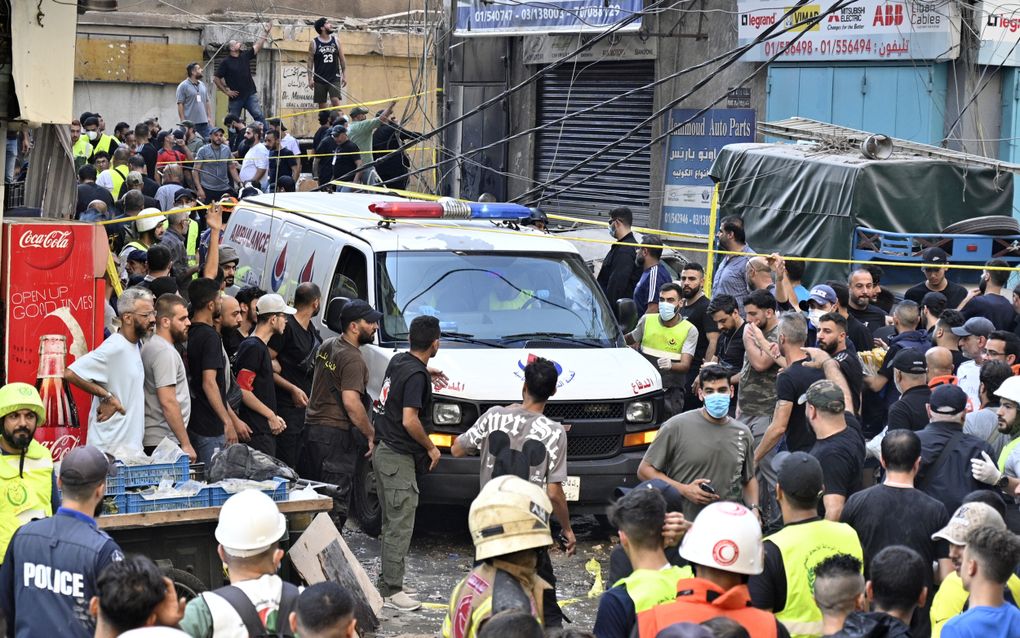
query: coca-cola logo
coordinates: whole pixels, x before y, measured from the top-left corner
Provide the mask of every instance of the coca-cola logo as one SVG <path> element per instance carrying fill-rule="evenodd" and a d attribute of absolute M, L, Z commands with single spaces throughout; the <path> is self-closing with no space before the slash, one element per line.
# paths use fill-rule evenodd
<path fill-rule="evenodd" d="M 72 229 L 57 229 L 37 231 L 29 227 L 23 232 L 18 241 L 18 246 L 25 251 L 23 255 L 27 263 L 36 269 L 47 270 L 55 268 L 63 264 L 71 255 L 74 245 L 74 235 Z"/>
<path fill-rule="evenodd" d="M 43 445 L 49 448 L 54 462 L 58 462 L 62 460 L 65 455 L 72 449 L 81 445 L 81 441 L 80 437 L 70 434 L 66 434 L 59 436 L 55 441 L 42 441 Z"/>

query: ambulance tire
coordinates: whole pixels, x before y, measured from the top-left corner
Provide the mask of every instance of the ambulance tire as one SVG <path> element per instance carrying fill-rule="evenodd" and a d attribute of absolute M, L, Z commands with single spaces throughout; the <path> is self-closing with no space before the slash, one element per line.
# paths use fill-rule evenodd
<path fill-rule="evenodd" d="M 1020 221 L 1010 216 L 998 216 L 994 215 L 977 217 L 957 222 L 946 227 L 942 232 L 948 234 L 981 234 L 999 236 L 1020 235 Z"/>
<path fill-rule="evenodd" d="M 377 492 L 376 483 L 372 466 L 371 459 L 360 457 L 357 464 L 352 491 L 350 509 L 351 518 L 355 520 L 362 531 L 368 535 L 376 538 L 381 534 L 382 512 Z"/>
<path fill-rule="evenodd" d="M 178 598 L 182 597 L 189 601 L 198 597 L 199 594 L 209 590 L 209 587 L 193 574 L 187 571 L 171 567 L 164 570 L 164 575 L 172 580 L 177 593 Z"/>

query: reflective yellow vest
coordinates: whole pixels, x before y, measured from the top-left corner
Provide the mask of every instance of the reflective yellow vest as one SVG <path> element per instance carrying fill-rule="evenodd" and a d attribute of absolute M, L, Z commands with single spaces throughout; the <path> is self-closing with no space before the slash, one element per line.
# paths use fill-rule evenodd
<path fill-rule="evenodd" d="M 113 137 L 105 134 L 101 134 L 97 144 L 93 146 L 88 139 L 85 130 L 73 148 L 73 154 L 83 156 L 89 159 L 97 152 L 105 152 L 109 154 L 112 142 L 115 141 Z"/>
<path fill-rule="evenodd" d="M 1014 448 L 1020 443 L 1020 437 L 1017 437 L 1004 446 L 998 458 L 998 468 L 1000 472 L 1005 472 L 1005 464 Z"/>
<path fill-rule="evenodd" d="M 766 538 L 777 546 L 782 555 L 787 588 L 785 606 L 774 615 L 788 630 L 792 638 L 821 636 L 823 625 L 822 615 L 813 598 L 814 569 L 822 560 L 837 554 L 850 554 L 863 562 L 863 551 L 856 533 L 850 525 L 824 520 L 818 520 L 805 523 L 790 525 Z"/>
<path fill-rule="evenodd" d="M 639 613 L 655 606 L 675 600 L 677 595 L 677 582 L 683 579 L 695 578 L 692 569 L 688 566 L 683 567 L 671 566 L 666 569 L 657 570 L 643 569 L 636 570 L 626 577 L 620 579 L 614 586 L 624 585 L 628 595 L 635 605 L 635 613 Z"/>
<path fill-rule="evenodd" d="M 34 439 L 25 454 L 23 475 L 19 475 L 20 455 L 3 455 L 0 459 L 0 488 L 3 492 L 3 498 L 0 498 L 0 562 L 14 533 L 23 524 L 36 519 L 48 517 L 52 514 L 52 481 L 53 463 L 50 451 Z"/>
<path fill-rule="evenodd" d="M 969 598 L 969 593 L 964 589 L 962 581 L 958 573 L 952 572 L 941 583 L 932 601 L 930 616 L 932 633 L 930 638 L 940 638 L 944 623 L 963 612 Z M 1014 574 L 1009 577 L 1006 586 L 1015 604 L 1020 602 L 1020 579 Z"/>
<path fill-rule="evenodd" d="M 187 264 L 189 268 L 198 266 L 198 246 L 200 234 L 199 225 L 195 220 L 189 220 L 189 225 L 186 240 L 186 246 Z M 196 273 L 193 278 L 198 278 L 198 273 Z"/>
<path fill-rule="evenodd" d="M 128 171 L 128 167 L 126 166 L 111 167 L 111 178 L 113 185 L 112 194 L 114 201 L 119 200 L 122 187 L 126 179 Z"/>
<path fill-rule="evenodd" d="M 91 145 L 88 139 L 85 135 L 81 135 L 78 140 L 73 144 L 72 153 L 75 158 L 81 157 L 87 159 L 91 157 L 93 150 Z"/>
<path fill-rule="evenodd" d="M 680 361 L 682 357 L 682 348 L 690 330 L 694 326 L 684 318 L 677 324 L 671 327 L 664 325 L 658 315 L 645 315 L 642 339 L 640 346 L 640 351 L 647 356 L 654 359 L 665 357 L 675 361 Z"/>

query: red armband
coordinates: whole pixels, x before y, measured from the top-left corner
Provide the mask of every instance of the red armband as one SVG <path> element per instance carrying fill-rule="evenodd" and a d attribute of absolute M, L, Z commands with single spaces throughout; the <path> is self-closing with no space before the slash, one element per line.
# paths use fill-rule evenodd
<path fill-rule="evenodd" d="M 236 379 L 238 386 L 244 390 L 251 392 L 253 391 L 253 385 L 256 375 L 256 373 L 250 370 L 245 369 L 238 372 Z"/>

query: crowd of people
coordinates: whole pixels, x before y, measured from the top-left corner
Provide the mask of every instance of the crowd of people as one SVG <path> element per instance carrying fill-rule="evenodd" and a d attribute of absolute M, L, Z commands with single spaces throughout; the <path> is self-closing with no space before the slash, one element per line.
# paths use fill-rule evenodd
<path fill-rule="evenodd" d="M 881 270 L 859 265 L 845 279 L 805 284 L 801 261 L 755 255 L 738 216 L 720 220 L 720 258 L 707 291 L 705 267 L 692 261 L 672 273 L 656 236 L 636 241 L 628 208 L 609 214 L 614 243 L 596 278 L 610 301 L 618 302 L 628 342 L 661 373 L 666 414 L 634 477 L 642 483 L 618 496 L 608 517 L 619 534 L 592 634 L 598 638 L 677 636 L 1020 637 L 1020 539 L 1020 325 L 1020 290 L 1006 291 L 1010 268 L 999 259 L 988 262 L 974 291 L 952 282 L 947 253 L 931 247 L 922 255 L 924 279 L 901 299 L 881 288 Z M 442 454 L 431 438 L 432 393 L 447 381 L 430 363 L 442 342 L 438 318 L 421 315 L 409 324 L 408 349 L 391 357 L 377 404 L 368 395 L 369 371 L 361 346 L 374 342 L 382 314 L 363 299 L 329 306 L 342 333 L 324 340 L 315 323 L 324 305 L 318 285 L 302 282 L 289 300 L 238 281 L 238 253 L 219 241 L 230 206 L 217 200 L 198 221 L 189 214 L 202 195 L 182 185 L 183 168 L 168 164 L 148 210 L 143 191 L 130 189 L 114 202 L 139 219 L 109 226 L 124 290 L 110 300 L 109 334 L 95 350 L 74 359 L 64 379 L 92 396 L 87 445 L 66 455 L 58 471 L 32 434 L 46 416 L 37 392 L 23 383 L 0 389 L 2 479 L 22 494 L 0 516 L 5 555 L 0 571 L 0 601 L 11 635 L 116 635 L 146 625 L 178 626 L 191 636 L 252 635 L 253 627 L 302 635 L 354 635 L 349 594 L 330 584 L 297 591 L 276 576 L 286 522 L 269 498 L 255 491 L 239 493 L 223 507 L 215 536 L 232 585 L 183 604 L 146 558 L 125 556 L 94 522 L 112 466 L 106 454 L 150 451 L 168 437 L 194 461 L 209 464 L 225 447 L 242 442 L 295 468 L 302 477 L 331 484 L 333 522 L 344 529 L 358 460 L 370 457 L 382 511 L 379 588 L 386 606 L 407 613 L 422 607 L 405 571 L 418 502 L 418 478 L 435 468 Z M 447 638 L 532 636 L 563 626 L 550 550 L 557 545 L 571 556 L 577 547 L 564 485 L 568 477 L 567 428 L 543 413 L 558 388 L 557 366 L 532 357 L 524 368 L 520 403 L 490 408 L 451 443 L 450 454 L 480 456 L 479 494 L 468 513 L 476 564 L 453 590 L 443 633 Z M 115 166 L 142 162 L 118 145 Z M 269 145 L 287 145 L 282 123 Z"/>

